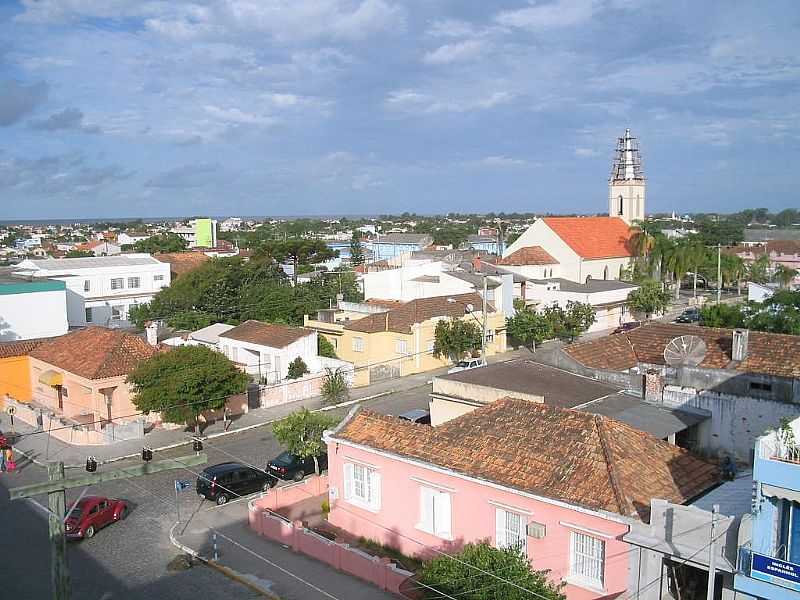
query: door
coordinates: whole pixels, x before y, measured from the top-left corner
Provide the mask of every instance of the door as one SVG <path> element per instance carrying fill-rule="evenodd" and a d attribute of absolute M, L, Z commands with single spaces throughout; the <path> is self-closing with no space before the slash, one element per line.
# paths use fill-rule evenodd
<path fill-rule="evenodd" d="M 110 501 L 104 500 L 98 504 L 98 515 L 99 527 L 103 527 L 109 524 L 113 519 L 113 512 L 112 507 Z"/>

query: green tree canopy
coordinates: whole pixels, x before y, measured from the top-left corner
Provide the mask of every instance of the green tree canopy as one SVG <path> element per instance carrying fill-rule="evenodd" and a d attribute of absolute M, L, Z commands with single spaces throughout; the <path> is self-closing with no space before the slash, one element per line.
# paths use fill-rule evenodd
<path fill-rule="evenodd" d="M 271 258 L 278 263 L 288 260 L 293 264 L 293 281 L 296 286 L 299 266 L 324 262 L 335 257 L 339 253 L 330 248 L 324 241 L 311 239 L 297 238 L 289 238 L 291 239 L 266 241 L 259 246 L 256 256 Z"/>
<path fill-rule="evenodd" d="M 528 560 L 518 549 L 498 549 L 485 541 L 477 543 L 468 543 L 455 555 L 440 555 L 425 563 L 419 575 L 419 582 L 427 586 L 422 595 L 423 599 L 438 599 L 443 597 L 454 597 L 460 600 L 530 600 L 535 597 L 539 600 L 567 600 L 562 591 L 563 585 L 558 585 L 548 580 L 549 571 L 536 571 L 532 569 Z"/>
<path fill-rule="evenodd" d="M 670 299 L 670 294 L 662 289 L 662 285 L 656 281 L 651 279 L 641 282 L 639 288 L 630 292 L 628 296 L 628 306 L 633 310 L 645 313 L 646 319 L 650 319 L 654 313 L 663 313 L 669 305 Z"/>
<path fill-rule="evenodd" d="M 322 413 L 313 413 L 304 408 L 273 424 L 272 429 L 277 440 L 286 448 L 289 453 L 301 458 L 313 458 L 315 463 L 315 470 L 318 475 L 320 471 L 317 457 L 324 452 L 325 446 L 322 436 L 325 430 L 334 427 L 338 421 L 336 417 Z"/>
<path fill-rule="evenodd" d="M 323 357 L 336 359 L 337 357 L 335 349 L 332 343 L 326 338 L 322 335 L 318 335 L 318 355 Z"/>
<path fill-rule="evenodd" d="M 740 306 L 722 303 L 705 306 L 700 310 L 701 324 L 708 327 L 729 328 L 737 328 L 745 326 L 745 315 Z"/>
<path fill-rule="evenodd" d="M 460 319 L 455 317 L 450 320 L 441 320 L 437 322 L 435 329 L 435 338 L 433 352 L 433 356 L 437 358 L 445 356 L 455 363 L 466 354 L 481 348 L 481 327 L 473 320 Z"/>
<path fill-rule="evenodd" d="M 228 396 L 244 392 L 249 378 L 222 354 L 203 346 L 184 346 L 160 353 L 140 363 L 127 379 L 135 393 L 132 401 L 136 408 L 144 413 L 159 412 L 164 420 L 171 423 L 182 424 L 192 422 L 196 424 L 199 414 L 206 410 L 222 408 Z"/>
<path fill-rule="evenodd" d="M 65 258 L 76 258 L 93 257 L 96 255 L 92 252 L 87 250 L 80 250 L 74 249 L 69 251 L 65 254 Z"/>
<path fill-rule="evenodd" d="M 188 242 L 177 234 L 168 233 L 154 236 L 136 242 L 133 246 L 136 252 L 147 253 L 152 254 L 184 251 L 188 246 Z"/>
<path fill-rule="evenodd" d="M 547 316 L 532 309 L 522 309 L 517 311 L 513 317 L 507 318 L 506 323 L 506 332 L 527 346 L 540 344 L 544 341 L 555 337 L 552 322 Z"/>
<path fill-rule="evenodd" d="M 365 260 L 364 249 L 359 231 L 354 229 L 350 243 L 350 264 L 354 266 L 363 264 Z"/>
<path fill-rule="evenodd" d="M 310 372 L 305 362 L 300 356 L 299 356 L 293 360 L 289 363 L 288 368 L 287 379 L 297 379 Z"/>

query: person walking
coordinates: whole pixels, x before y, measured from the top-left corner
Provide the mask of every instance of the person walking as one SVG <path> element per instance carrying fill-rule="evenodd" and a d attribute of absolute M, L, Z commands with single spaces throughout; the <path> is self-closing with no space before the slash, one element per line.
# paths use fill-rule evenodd
<path fill-rule="evenodd" d="M 42 431 L 43 429 L 43 416 L 42 411 L 40 408 L 37 413 L 36 419 L 37 427 L 37 431 Z"/>
<path fill-rule="evenodd" d="M 6 452 L 4 447 L 0 449 L 0 472 L 5 472 L 7 471 L 6 462 Z"/>
<path fill-rule="evenodd" d="M 7 447 L 4 452 L 5 456 L 5 467 L 8 472 L 16 472 L 16 464 L 14 460 L 12 447 Z"/>

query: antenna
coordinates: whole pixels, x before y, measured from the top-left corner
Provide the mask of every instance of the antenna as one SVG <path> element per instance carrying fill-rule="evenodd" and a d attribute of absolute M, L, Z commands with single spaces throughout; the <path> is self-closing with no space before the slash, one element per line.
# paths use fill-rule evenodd
<path fill-rule="evenodd" d="M 697 366 L 702 362 L 706 354 L 707 348 L 705 342 L 699 336 L 691 335 L 684 335 L 672 339 L 666 346 L 663 353 L 664 359 L 667 364 L 674 367 L 689 366 Z"/>

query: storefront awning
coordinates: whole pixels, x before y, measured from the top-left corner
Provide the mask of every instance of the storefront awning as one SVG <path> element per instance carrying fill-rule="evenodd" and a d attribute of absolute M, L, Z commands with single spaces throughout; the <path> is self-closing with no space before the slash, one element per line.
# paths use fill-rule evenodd
<path fill-rule="evenodd" d="M 59 372 L 49 369 L 42 372 L 39 376 L 38 381 L 43 384 L 53 387 L 63 385 L 63 374 Z"/>

